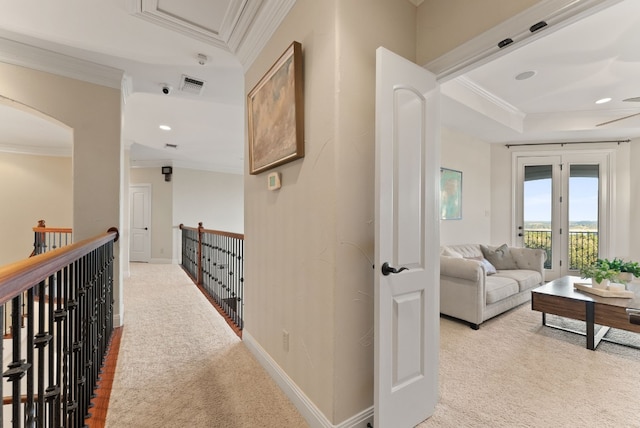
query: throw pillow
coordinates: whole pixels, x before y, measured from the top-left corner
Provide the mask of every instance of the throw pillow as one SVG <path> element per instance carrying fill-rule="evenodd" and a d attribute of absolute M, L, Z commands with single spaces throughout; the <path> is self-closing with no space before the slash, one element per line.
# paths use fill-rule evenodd
<path fill-rule="evenodd" d="M 442 252 L 441 254 L 445 256 L 453 257 L 458 258 L 463 258 L 463 256 L 459 253 L 454 250 L 450 249 L 449 247 L 445 247 Z"/>
<path fill-rule="evenodd" d="M 485 268 L 485 271 L 487 275 L 497 274 L 497 271 L 494 265 L 484 258 L 480 256 L 477 257 L 469 257 L 468 259 L 472 260 L 476 260 L 480 262 Z"/>
<path fill-rule="evenodd" d="M 518 269 L 517 264 L 510 251 L 506 243 L 496 248 L 493 248 L 482 245 L 480 245 L 482 253 L 487 260 L 498 270 L 509 270 Z"/>

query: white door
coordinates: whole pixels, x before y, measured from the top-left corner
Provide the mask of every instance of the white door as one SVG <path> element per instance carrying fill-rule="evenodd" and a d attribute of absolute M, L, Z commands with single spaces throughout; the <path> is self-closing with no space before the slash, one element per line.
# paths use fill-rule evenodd
<path fill-rule="evenodd" d="M 151 255 L 150 243 L 151 207 L 151 185 L 134 185 L 130 187 L 130 250 L 130 261 L 137 262 L 149 262 Z"/>
<path fill-rule="evenodd" d="M 438 398 L 439 309 L 439 143 L 439 89 L 433 74 L 383 48 L 378 48 L 376 64 L 376 166 L 375 319 L 374 427 L 379 428 L 392 428 L 412 427 L 432 415 Z M 399 273 L 390 273 L 394 269 Z"/>

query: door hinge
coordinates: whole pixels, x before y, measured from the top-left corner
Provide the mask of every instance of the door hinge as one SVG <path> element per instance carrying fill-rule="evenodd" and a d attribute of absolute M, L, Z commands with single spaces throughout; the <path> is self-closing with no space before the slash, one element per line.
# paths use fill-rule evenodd
<path fill-rule="evenodd" d="M 559 230 L 559 234 L 562 235 L 563 231 L 563 230 L 561 227 Z"/>
<path fill-rule="evenodd" d="M 562 267 L 562 260 L 559 261 L 559 266 Z"/>
<path fill-rule="evenodd" d="M 562 163 L 560 164 L 559 165 L 561 172 L 563 169 L 563 164 Z"/>
<path fill-rule="evenodd" d="M 563 197 L 561 195 L 560 197 L 559 200 L 560 198 L 560 203 L 564 202 L 563 201 Z"/>

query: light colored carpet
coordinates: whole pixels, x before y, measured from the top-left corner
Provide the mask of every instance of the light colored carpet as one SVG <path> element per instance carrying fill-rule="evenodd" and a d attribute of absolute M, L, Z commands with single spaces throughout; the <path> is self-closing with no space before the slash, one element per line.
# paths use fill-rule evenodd
<path fill-rule="evenodd" d="M 307 427 L 306 423 L 284 394 L 257 362 L 244 345 L 181 269 L 177 265 L 139 264 L 131 264 L 131 277 L 124 282 L 125 322 L 106 422 L 106 428 L 221 427 Z"/>
<path fill-rule="evenodd" d="M 540 313 L 532 311 L 528 303 L 486 322 L 477 332 L 457 321 L 441 318 L 440 385 L 440 399 L 433 416 L 418 426 L 422 428 L 434 427 L 640 427 L 640 350 L 602 342 L 596 351 L 586 350 L 585 337 L 542 326 Z M 640 334 L 611 329 L 607 336 L 640 346 Z M 583 329 L 583 323 L 548 315 L 547 321 Z"/>
<path fill-rule="evenodd" d="M 125 325 L 107 419 L 107 428 L 184 427 L 307 427 L 306 423 L 246 348 L 178 266 L 131 264 L 132 277 L 125 280 Z M 541 326 L 541 315 L 526 304 L 484 323 L 477 332 L 458 321 L 441 318 L 440 379 L 440 399 L 434 415 L 418 427 L 640 427 L 640 350 L 602 342 L 596 351 L 586 350 L 584 337 Z M 640 335 L 613 329 L 608 335 L 640 346 Z M 583 324 L 550 316 L 549 320 L 575 327 Z"/>

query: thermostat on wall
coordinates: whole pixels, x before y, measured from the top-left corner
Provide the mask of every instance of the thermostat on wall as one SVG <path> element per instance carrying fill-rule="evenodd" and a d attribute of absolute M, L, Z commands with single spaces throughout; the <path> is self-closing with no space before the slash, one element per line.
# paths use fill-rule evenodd
<path fill-rule="evenodd" d="M 273 172 L 268 175 L 268 189 L 271 190 L 277 190 L 281 188 L 281 184 L 280 173 L 278 172 Z"/>

